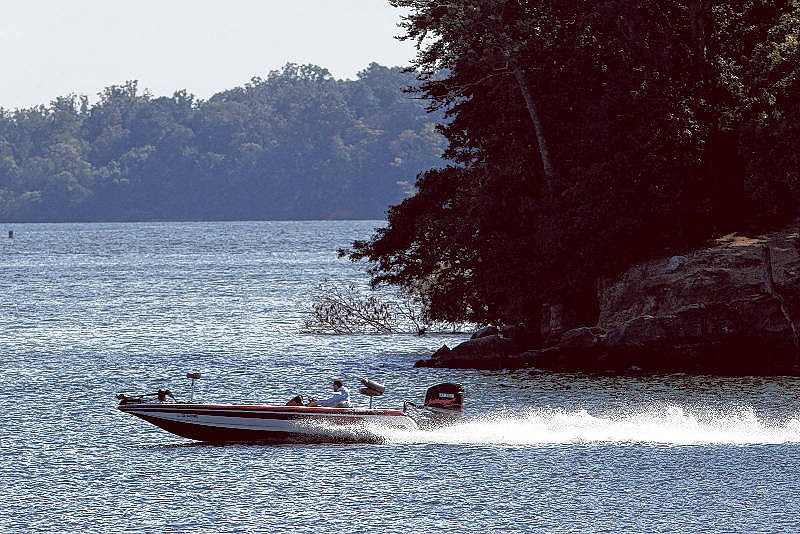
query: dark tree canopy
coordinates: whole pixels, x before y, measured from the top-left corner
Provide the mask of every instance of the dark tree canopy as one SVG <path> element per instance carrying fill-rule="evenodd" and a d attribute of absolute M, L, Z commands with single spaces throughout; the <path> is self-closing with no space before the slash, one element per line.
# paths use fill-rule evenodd
<path fill-rule="evenodd" d="M 323 67 L 288 64 L 282 69 L 201 102 L 183 89 L 168 97 L 155 97 L 139 90 L 136 81 L 106 88 L 92 106 L 86 97 L 67 96 L 56 99 L 50 105 L 12 111 L 0 109 L 0 220 L 22 221 L 383 218 L 389 204 L 399 202 L 413 187 L 408 177 L 440 163 L 445 141 L 434 127 L 442 116 L 426 114 L 424 103 L 403 92 L 414 80 L 414 75 L 373 63 L 353 80 L 335 80 Z"/>
<path fill-rule="evenodd" d="M 710 0 L 575 0 L 567 2 L 524 0 L 390 0 L 393 5 L 407 9 L 404 38 L 417 42 L 418 92 L 450 119 L 441 129 L 449 142 L 445 154 L 453 163 L 418 175 L 416 195 L 391 208 L 388 225 L 368 241 L 356 243 L 350 257 L 370 261 L 375 283 L 387 282 L 416 290 L 426 298 L 435 319 L 538 324 L 543 304 L 566 304 L 581 319 L 593 318 L 595 283 L 641 259 L 687 249 L 723 232 L 780 225 L 796 217 L 800 190 L 800 3 L 795 0 L 726 2 Z"/>

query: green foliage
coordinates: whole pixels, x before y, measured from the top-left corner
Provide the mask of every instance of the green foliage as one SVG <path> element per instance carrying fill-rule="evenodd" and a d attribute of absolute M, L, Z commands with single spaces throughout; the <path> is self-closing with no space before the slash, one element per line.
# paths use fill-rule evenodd
<path fill-rule="evenodd" d="M 445 142 L 432 126 L 437 117 L 425 114 L 424 104 L 404 94 L 414 75 L 373 63 L 354 80 L 334 80 L 326 70 L 317 66 L 288 64 L 282 69 L 201 102 L 183 89 L 166 98 L 140 92 L 136 81 L 105 88 L 93 106 L 86 97 L 62 96 L 47 106 L 11 111 L 0 109 L 0 219 L 37 221 L 118 220 L 382 218 L 388 205 L 404 199 L 408 188 L 399 182 L 438 162 Z"/>
<path fill-rule="evenodd" d="M 404 22 L 405 38 L 417 41 L 418 91 L 451 120 L 443 128 L 452 165 L 419 174 L 416 194 L 389 210 L 389 225 L 369 241 L 356 243 L 350 257 L 371 262 L 374 283 L 394 283 L 425 295 L 435 319 L 539 324 L 543 304 L 567 304 L 577 320 L 590 322 L 595 312 L 594 287 L 599 277 L 612 275 L 641 259 L 690 248 L 721 232 L 782 224 L 798 214 L 798 106 L 800 101 L 798 41 L 799 8 L 797 1 L 621 0 L 554 2 L 511 0 L 391 0 L 393 5 L 409 10 Z"/>

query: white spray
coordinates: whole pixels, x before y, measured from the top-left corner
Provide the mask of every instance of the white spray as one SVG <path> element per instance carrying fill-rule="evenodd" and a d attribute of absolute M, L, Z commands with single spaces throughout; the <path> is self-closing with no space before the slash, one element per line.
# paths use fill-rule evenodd
<path fill-rule="evenodd" d="M 722 409 L 684 409 L 678 405 L 652 406 L 646 410 L 594 415 L 585 410 L 570 411 L 562 409 L 534 408 L 512 414 L 506 413 L 490 413 L 475 417 L 462 419 L 459 423 L 430 431 L 406 431 L 387 429 L 372 429 L 390 444 L 459 444 L 513 446 L 562 444 L 629 443 L 677 445 L 710 444 L 765 444 L 800 443 L 800 421 L 794 414 L 782 420 L 770 420 L 759 418 L 751 407 L 730 407 Z"/>

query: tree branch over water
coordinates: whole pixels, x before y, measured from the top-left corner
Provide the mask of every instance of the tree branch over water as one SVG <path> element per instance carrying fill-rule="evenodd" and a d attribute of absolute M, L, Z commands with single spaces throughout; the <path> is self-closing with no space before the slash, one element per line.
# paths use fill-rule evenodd
<path fill-rule="evenodd" d="M 445 331 L 452 332 L 458 331 L 463 325 L 452 323 L 433 322 L 425 313 L 423 304 L 418 298 L 406 291 L 389 292 L 372 289 L 360 290 L 355 283 L 344 284 L 325 280 L 316 287 L 313 297 L 313 304 L 303 325 L 303 331 L 308 333 L 332 335 L 413 333 L 419 335 L 434 331 L 441 332 Z"/>

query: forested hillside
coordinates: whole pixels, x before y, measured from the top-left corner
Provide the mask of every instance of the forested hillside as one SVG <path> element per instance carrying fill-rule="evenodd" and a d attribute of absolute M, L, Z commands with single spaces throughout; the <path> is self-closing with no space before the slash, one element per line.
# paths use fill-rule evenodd
<path fill-rule="evenodd" d="M 93 105 L 86 96 L 64 96 L 45 106 L 16 110 L 0 110 L 0 221 L 91 221 L 267 219 L 383 218 L 388 205 L 402 200 L 413 188 L 414 176 L 422 170 L 439 164 L 445 141 L 433 125 L 441 115 L 427 115 L 424 104 L 402 92 L 414 79 L 412 74 L 372 64 L 354 80 L 335 80 L 323 67 L 287 64 L 283 69 L 202 101 L 182 89 L 170 97 L 155 97 L 139 90 L 136 81 L 106 88 Z"/>
<path fill-rule="evenodd" d="M 687 251 L 708 239 L 732 231 L 774 228 L 797 217 L 800 188 L 800 7 L 798 0 L 724 2 L 708 0 L 584 0 L 565 2 L 514 0 L 391 0 L 393 5 L 407 9 L 405 37 L 418 43 L 419 92 L 451 118 L 445 129 L 451 165 L 428 170 L 418 181 L 418 193 L 389 211 L 389 226 L 367 242 L 357 243 L 350 257 L 371 261 L 375 283 L 388 282 L 416 291 L 437 319 L 526 324 L 537 331 L 544 310 L 558 304 L 579 324 L 592 324 L 597 312 L 596 283 L 647 257 Z"/>

